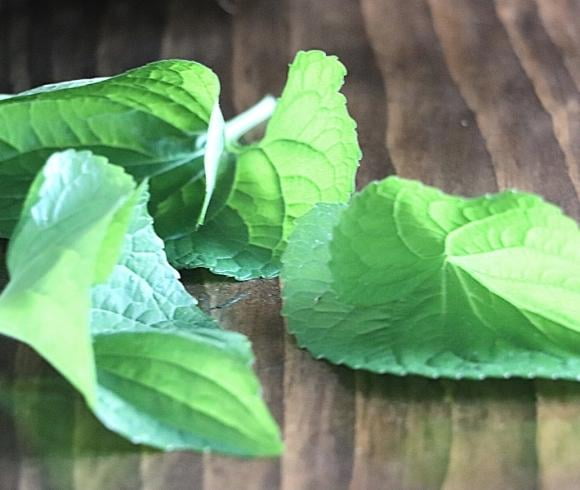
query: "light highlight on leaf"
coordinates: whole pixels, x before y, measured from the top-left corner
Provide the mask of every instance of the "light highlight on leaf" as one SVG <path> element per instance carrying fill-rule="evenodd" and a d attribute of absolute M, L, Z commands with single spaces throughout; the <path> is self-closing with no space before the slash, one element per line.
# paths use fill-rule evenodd
<path fill-rule="evenodd" d="M 220 163 L 224 157 L 223 155 L 225 148 L 225 122 L 219 104 L 216 104 L 211 115 L 208 127 L 205 145 L 204 163 L 205 193 L 201 211 L 197 221 L 198 226 L 203 224 L 215 189 Z"/>

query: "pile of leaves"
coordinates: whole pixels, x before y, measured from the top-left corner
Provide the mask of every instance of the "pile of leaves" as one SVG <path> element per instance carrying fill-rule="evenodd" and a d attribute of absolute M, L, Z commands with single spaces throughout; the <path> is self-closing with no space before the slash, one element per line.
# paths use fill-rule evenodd
<path fill-rule="evenodd" d="M 347 70 L 335 57 L 314 50 L 296 55 L 280 100 L 270 97 L 226 123 L 219 107 L 219 81 L 210 69 L 192 61 L 161 61 L 109 78 L 64 82 L 0 98 L 0 236 L 10 239 L 7 260 L 10 281 L 0 296 L 0 333 L 31 345 L 81 393 L 103 425 L 133 441 L 166 450 L 179 449 L 213 450 L 243 456 L 274 456 L 283 450 L 279 430 L 262 398 L 249 341 L 243 335 L 221 329 L 184 289 L 174 268 L 203 268 L 241 280 L 276 277 L 280 271 L 288 326 L 304 348 L 333 362 L 384 373 L 473 378 L 516 376 L 580 378 L 580 237 L 577 224 L 537 196 L 512 191 L 475 199 L 450 196 L 416 182 L 393 177 L 372 184 L 351 199 L 360 153 L 355 126 L 340 90 Z M 244 133 L 269 119 L 262 140 L 251 145 L 239 142 Z"/>
<path fill-rule="evenodd" d="M 80 391 L 102 424 L 133 441 L 164 449 L 200 449 L 249 456 L 278 455 L 282 449 L 279 430 L 262 399 L 259 383 L 251 368 L 253 357 L 247 337 L 223 330 L 197 307 L 172 267 L 202 267 L 240 279 L 277 276 L 281 257 L 295 220 L 319 202 L 347 202 L 360 156 L 354 121 L 349 117 L 341 88 L 346 71 L 336 57 L 315 51 L 299 53 L 291 66 L 281 100 L 270 97 L 226 124 L 219 106 L 219 80 L 205 65 L 187 61 L 160 61 L 111 78 L 74 81 L 42 87 L 0 100 L 0 236 L 11 238 L 7 258 L 10 281 L 0 297 L 0 333 L 31 345 Z M 239 137 L 271 116 L 262 139 L 253 145 L 241 145 Z"/>

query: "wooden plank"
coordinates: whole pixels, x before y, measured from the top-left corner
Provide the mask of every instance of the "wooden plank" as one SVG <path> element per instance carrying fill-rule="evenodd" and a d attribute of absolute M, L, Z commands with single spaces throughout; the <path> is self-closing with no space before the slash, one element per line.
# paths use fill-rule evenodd
<path fill-rule="evenodd" d="M 234 113 L 232 97 L 233 90 L 232 69 L 232 18 L 228 15 L 215 4 L 206 2 L 202 5 L 194 5 L 188 0 L 171 0 L 166 3 L 166 16 L 161 43 L 161 57 L 165 59 L 172 58 L 190 59 L 203 63 L 215 71 L 220 80 L 222 88 L 220 103 L 226 117 L 231 117 Z"/>
<path fill-rule="evenodd" d="M 572 53 L 566 47 L 574 44 L 574 37 L 578 30 L 561 28 L 566 22 L 556 28 L 554 21 L 565 15 L 580 14 L 579 2 L 528 2 L 520 1 L 498 1 L 497 12 L 509 36 L 515 51 L 544 109 L 550 114 L 556 138 L 565 156 L 569 176 L 577 194 L 580 187 L 580 90 L 577 62 L 579 51 Z M 536 382 L 537 402 L 537 437 L 539 476 L 539 485 L 545 489 L 576 489 L 580 483 L 580 471 L 577 464 L 577 457 L 569 455 L 576 443 L 580 424 L 580 409 L 577 403 L 580 396 L 580 386 L 576 383 L 555 383 L 541 380 Z M 540 182 L 535 190 L 544 193 L 544 184 Z"/>
<path fill-rule="evenodd" d="M 580 18 L 580 4 L 575 0 L 553 0 L 548 2 L 541 0 L 536 0 L 536 2 L 543 24 L 553 41 L 558 47 L 564 59 L 566 67 L 575 81 L 579 91 L 580 89 L 580 31 L 577 20 Z"/>
<path fill-rule="evenodd" d="M 164 26 L 161 44 L 161 58 L 174 58 L 191 59 L 201 62 L 214 70 L 220 79 L 222 90 L 220 97 L 220 104 L 227 117 L 235 112 L 233 108 L 231 59 L 232 55 L 232 19 L 215 4 L 208 4 L 203 8 L 193 8 L 188 0 L 172 0 L 166 3 L 166 22 Z M 142 468 L 143 481 L 151 490 L 171 485 L 176 489 L 185 487 L 197 489 L 228 488 L 227 480 L 235 470 L 223 464 L 220 457 L 191 453 L 182 453 L 172 458 L 167 458 L 160 454 L 149 455 Z M 231 293 L 212 287 L 214 280 L 210 274 L 193 274 L 189 271 L 185 271 L 182 276 L 191 293 L 200 300 L 202 306 L 209 312 L 216 306 L 220 306 L 228 300 L 223 297 Z M 244 478 L 240 477 L 240 485 L 244 484 Z"/>
<path fill-rule="evenodd" d="M 351 112 L 357 120 L 365 157 L 358 176 L 359 186 L 393 172 L 439 186 L 448 191 L 472 195 L 512 186 L 535 191 L 564 206 L 573 217 L 580 218 L 580 24 L 580 3 L 575 0 L 499 0 L 486 2 L 458 0 L 246 0 L 214 2 L 182 0 L 75 4 L 67 0 L 56 0 L 49 5 L 23 0 L 0 0 L 0 92 L 9 92 L 52 81 L 113 73 L 162 57 L 193 58 L 209 65 L 219 74 L 223 88 L 222 106 L 228 116 L 247 108 L 267 92 L 279 93 L 286 77 L 286 66 L 298 49 L 321 48 L 340 57 L 350 71 L 345 88 Z M 337 489 L 520 488 L 571 489 L 580 486 L 577 458 L 580 421 L 579 385 L 571 383 L 515 381 L 457 382 L 381 376 L 355 372 L 313 359 L 285 333 L 276 281 L 239 283 L 189 271 L 183 277 L 189 288 L 224 326 L 246 333 L 254 342 L 257 372 L 264 385 L 265 397 L 285 431 L 286 451 L 282 459 L 251 461 L 192 453 L 165 454 L 128 446 L 99 426 L 76 398 L 60 409 L 72 416 L 64 423 L 55 417 L 53 429 L 70 447 L 56 457 L 39 459 L 24 426 L 39 422 L 39 410 L 18 414 L 18 424 L 8 414 L 0 415 L 0 488 L 55 488 L 200 489 L 245 488 L 270 490 Z M 0 386 L 10 380 L 23 388 L 31 377 L 53 373 L 32 351 L 4 339 L 0 341 Z M 0 286 L 7 280 L 0 267 Z"/>
<path fill-rule="evenodd" d="M 165 16 L 165 6 L 160 2 L 140 2 L 138 7 L 130 0 L 115 1 L 105 2 L 101 10 L 99 40 L 97 47 L 97 76 L 108 76 L 157 60 L 160 56 L 162 33 Z"/>
<path fill-rule="evenodd" d="M 285 375 L 284 383 L 285 421 L 284 427 L 286 449 L 283 458 L 282 490 L 300 489 L 313 490 L 324 488 L 340 490 L 348 489 L 351 476 L 354 447 L 354 373 L 347 369 L 333 366 L 323 361 L 316 361 L 305 351 L 298 349 L 292 338 L 288 336 L 286 346 Z M 307 426 L 314 430 L 304 430 Z"/>
<path fill-rule="evenodd" d="M 536 382 L 537 390 L 537 419 L 538 423 L 537 438 L 539 474 L 539 486 L 544 490 L 573 490 L 580 487 L 580 467 L 578 463 L 578 442 L 580 438 L 580 387 L 577 383 L 567 382 L 554 382 L 542 380 Z"/>
<path fill-rule="evenodd" d="M 470 108 L 474 113 L 492 159 L 499 185 L 501 189 L 514 187 L 532 191 L 541 189 L 546 198 L 561 205 L 571 214 L 577 216 L 580 208 L 573 184 L 568 173 L 564 154 L 554 134 L 551 117 L 544 109 L 517 57 L 503 26 L 497 16 L 492 2 L 459 2 L 455 0 L 431 1 L 430 6 L 436 31 L 441 43 L 446 62 L 453 78 Z"/>
<path fill-rule="evenodd" d="M 387 2 L 378 2 L 371 0 L 361 0 L 370 39 L 383 76 L 384 89 L 387 95 L 386 109 L 388 129 L 385 141 L 398 174 L 408 178 L 414 178 L 442 188 L 448 191 L 473 195 L 495 190 L 496 186 L 494 171 L 473 113 L 462 98 L 449 73 L 433 25 L 428 6 L 425 2 L 398 0 Z"/>
<path fill-rule="evenodd" d="M 453 438 L 449 453 L 447 473 L 442 488 L 449 490 L 462 490 L 466 488 L 498 488 L 533 489 L 537 487 L 536 423 L 535 398 L 533 383 L 519 380 L 502 381 L 498 380 L 487 380 L 480 382 L 469 381 L 450 383 L 448 387 L 452 404 L 451 416 Z"/>
<path fill-rule="evenodd" d="M 292 57 L 297 50 L 322 49 L 339 57 L 348 70 L 344 90 L 348 103 L 349 112 L 357 122 L 360 144 L 364 154 L 364 161 L 361 165 L 357 174 L 357 182 L 359 189 L 369 182 L 394 173 L 391 158 L 384 144 L 387 122 L 385 109 L 387 100 L 379 67 L 367 35 L 365 22 L 359 3 L 351 0 L 320 0 L 313 2 L 306 0 L 287 0 L 287 14 L 291 27 L 289 38 L 290 48 L 288 56 Z M 314 19 L 315 28 L 303 19 Z"/>
<path fill-rule="evenodd" d="M 352 482 L 350 488 L 354 490 L 372 490 L 382 488 L 394 488 L 424 490 L 441 488 L 446 476 L 452 437 L 450 400 L 446 399 L 442 384 L 438 381 L 412 377 L 402 378 L 359 372 L 357 376 L 356 449 Z"/>
<path fill-rule="evenodd" d="M 279 423 L 283 422 L 282 383 L 284 362 L 283 355 L 283 325 L 279 313 L 280 305 L 277 285 L 276 281 L 253 281 L 241 283 L 231 280 L 221 281 L 207 275 L 204 284 L 208 295 L 206 306 L 224 328 L 242 332 L 251 338 L 256 358 L 255 369 L 262 383 L 264 396 Z M 214 455 L 204 457 L 204 489 L 219 490 L 225 488 L 277 488 L 280 480 L 280 462 L 278 458 L 248 461 Z"/>
<path fill-rule="evenodd" d="M 544 108 L 551 116 L 555 136 L 564 154 L 569 176 L 578 197 L 580 187 L 580 145 L 577 140 L 580 133 L 580 92 L 566 66 L 563 54 L 552 41 L 540 17 L 536 3 L 519 0 L 503 1 L 498 2 L 498 14 L 507 32 L 515 52 L 533 86 L 536 95 Z M 541 193 L 543 188 L 536 188 Z"/>

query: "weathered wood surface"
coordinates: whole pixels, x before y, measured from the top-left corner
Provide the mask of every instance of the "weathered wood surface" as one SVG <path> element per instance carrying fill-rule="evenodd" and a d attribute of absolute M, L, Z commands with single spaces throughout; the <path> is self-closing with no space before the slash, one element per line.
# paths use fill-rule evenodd
<path fill-rule="evenodd" d="M 250 105 L 267 92 L 279 93 L 287 64 L 298 49 L 318 47 L 339 55 L 350 71 L 345 91 L 358 126 L 365 156 L 358 177 L 359 186 L 394 172 L 468 196 L 509 187 L 537 191 L 580 219 L 580 0 L 224 0 L 220 2 L 183 0 L 99 2 L 0 0 L 0 92 L 12 92 L 51 81 L 111 74 L 158 58 L 177 57 L 200 60 L 217 70 L 223 84 L 223 106 L 229 115 Z M 193 453 L 161 454 L 129 446 L 99 427 L 57 377 L 42 399 L 35 395 L 42 387 L 25 380 L 52 372 L 33 352 L 8 340 L 0 339 L 0 385 L 6 394 L 11 385 L 17 395 L 0 399 L 0 489 L 236 489 L 297 490 L 430 489 L 580 489 L 580 383 L 512 380 L 458 382 L 370 375 L 315 361 L 285 333 L 276 281 L 237 283 L 190 271 L 183 276 L 193 293 L 227 327 L 247 333 L 253 341 L 266 398 L 284 430 L 287 451 L 281 459 L 247 461 Z"/>

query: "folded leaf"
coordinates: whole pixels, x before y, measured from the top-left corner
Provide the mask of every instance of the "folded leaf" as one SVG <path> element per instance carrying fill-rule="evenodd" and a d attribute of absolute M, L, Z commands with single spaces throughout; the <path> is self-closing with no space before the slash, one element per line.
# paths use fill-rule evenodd
<path fill-rule="evenodd" d="M 224 157 L 222 156 L 225 150 L 225 122 L 219 104 L 216 104 L 211 115 L 208 127 L 205 148 L 204 161 L 205 195 L 200 215 L 196 223 L 198 226 L 204 223 L 208 210 L 210 202 L 216 186 L 220 164 Z"/>
<path fill-rule="evenodd" d="M 580 379 L 580 235 L 577 224 L 558 209 L 534 195 L 511 191 L 475 199 L 457 198 L 417 183 L 393 177 L 371 185 L 353 199 L 349 206 L 320 206 L 301 219 L 285 254 L 282 278 L 285 313 L 290 331 L 296 335 L 300 344 L 317 356 L 358 368 L 397 374 L 411 373 L 434 377 L 474 378 L 519 376 Z"/>
<path fill-rule="evenodd" d="M 326 55 L 320 51 L 300 52 L 290 68 L 287 84 L 266 131 L 265 137 L 259 144 L 232 150 L 237 156 L 234 180 L 224 205 L 195 232 L 180 237 L 165 235 L 168 256 L 177 267 L 208 267 L 214 272 L 244 279 L 261 276 L 272 277 L 279 273 L 280 257 L 296 219 L 318 202 L 345 202 L 354 188 L 354 175 L 361 155 L 357 142 L 355 124 L 347 112 L 345 98 L 340 92 L 346 70 L 336 57 Z"/>
<path fill-rule="evenodd" d="M 134 181 L 119 168 L 89 153 L 68 151 L 53 156 L 35 180 L 10 246 L 9 257 L 10 282 L 0 298 L 0 332 L 30 344 L 80 390 L 99 419 L 109 428 L 134 441 L 165 449 L 212 449 L 239 455 L 254 456 L 279 454 L 281 447 L 278 430 L 260 395 L 259 384 L 251 368 L 253 360 L 248 340 L 239 334 L 222 330 L 196 307 L 196 303 L 179 282 L 176 271 L 169 266 L 163 252 L 163 243 L 155 234 L 146 207 L 148 195 L 142 185 L 136 191 Z"/>
<path fill-rule="evenodd" d="M 0 333 L 27 343 L 36 350 L 57 369 L 93 404 L 96 394 L 95 371 L 89 326 L 90 290 L 95 282 L 111 272 L 103 270 L 103 264 L 114 266 L 120 252 L 119 234 L 123 239 L 129 217 L 123 212 L 123 205 L 129 201 L 135 186 L 134 182 L 121 168 L 108 165 L 104 158 L 94 156 L 87 152 L 77 153 L 70 151 L 53 155 L 36 178 L 27 198 L 22 218 L 10 244 L 7 257 L 10 282 L 0 296 Z M 106 240 L 109 247 L 102 248 Z"/>
<path fill-rule="evenodd" d="M 19 216 L 23 200 L 34 177 L 51 153 L 60 149 L 74 148 L 92 150 L 125 167 L 128 172 L 138 179 L 160 174 L 181 165 L 188 165 L 202 154 L 196 144 L 196 138 L 206 130 L 212 109 L 218 100 L 219 83 L 212 71 L 202 65 L 187 61 L 171 60 L 158 62 L 106 79 L 89 79 L 45 86 L 0 100 L 0 236 L 9 237 Z"/>

